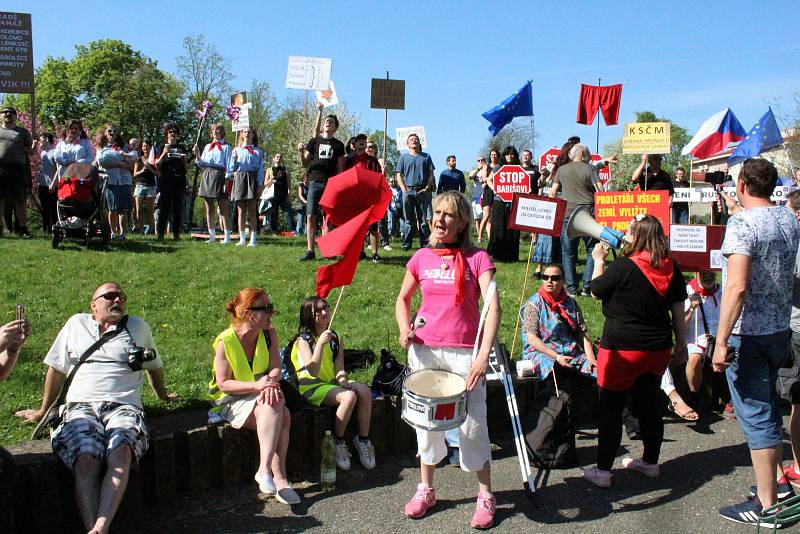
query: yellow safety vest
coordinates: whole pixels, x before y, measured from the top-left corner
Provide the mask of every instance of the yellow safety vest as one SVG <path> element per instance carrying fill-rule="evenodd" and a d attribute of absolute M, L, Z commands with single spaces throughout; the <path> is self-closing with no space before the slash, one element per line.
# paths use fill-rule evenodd
<path fill-rule="evenodd" d="M 256 376 L 262 375 L 269 370 L 269 352 L 263 332 L 259 332 L 252 367 L 251 369 L 243 348 L 233 328 L 230 327 L 216 337 L 212 345 L 215 351 L 221 341 L 224 345 L 225 356 L 232 371 L 234 380 L 247 382 L 256 380 Z M 216 373 L 215 364 L 212 364 L 212 377 L 208 386 L 208 398 L 218 405 L 229 401 L 229 395 L 220 390 L 216 381 Z"/>

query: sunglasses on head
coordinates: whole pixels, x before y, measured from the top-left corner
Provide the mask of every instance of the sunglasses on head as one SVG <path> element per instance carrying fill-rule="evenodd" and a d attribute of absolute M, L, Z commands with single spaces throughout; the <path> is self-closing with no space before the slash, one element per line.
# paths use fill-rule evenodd
<path fill-rule="evenodd" d="M 97 296 L 92 300 L 95 301 L 99 299 L 103 298 L 108 301 L 113 301 L 118 298 L 121 302 L 125 302 L 127 299 L 126 295 L 120 291 L 110 291 Z"/>
<path fill-rule="evenodd" d="M 562 276 L 560 275 L 547 275 L 545 274 L 541 276 L 544 281 L 550 281 L 557 282 L 562 280 Z"/>
<path fill-rule="evenodd" d="M 248 307 L 247 309 L 250 311 L 262 311 L 268 314 L 274 313 L 274 306 L 271 302 L 263 306 Z"/>

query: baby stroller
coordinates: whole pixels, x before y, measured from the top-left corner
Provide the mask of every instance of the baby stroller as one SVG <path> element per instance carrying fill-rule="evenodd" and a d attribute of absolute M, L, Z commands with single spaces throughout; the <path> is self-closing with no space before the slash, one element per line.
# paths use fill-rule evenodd
<path fill-rule="evenodd" d="M 105 180 L 101 184 L 97 168 L 90 164 L 82 163 L 73 163 L 68 166 L 63 177 L 58 180 L 57 187 L 57 220 L 53 227 L 52 236 L 52 246 L 55 250 L 66 237 L 83 241 L 88 248 L 91 238 L 99 236 L 102 240 L 103 245 L 107 244 L 110 238 L 110 228 L 102 210 L 102 200 L 105 187 Z"/>

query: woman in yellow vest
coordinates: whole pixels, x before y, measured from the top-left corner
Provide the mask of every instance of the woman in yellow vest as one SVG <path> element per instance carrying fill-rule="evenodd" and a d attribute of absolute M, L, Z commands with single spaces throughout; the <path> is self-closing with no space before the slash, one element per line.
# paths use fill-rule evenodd
<path fill-rule="evenodd" d="M 271 320 L 274 311 L 272 303 L 262 288 L 246 288 L 239 291 L 234 299 L 227 303 L 226 310 L 232 314 L 231 326 L 216 337 L 213 344 L 215 351 L 212 378 L 209 384 L 209 396 L 217 406 L 221 416 L 235 428 L 246 428 L 257 432 L 260 456 L 259 467 L 254 477 L 262 493 L 275 496 L 278 501 L 290 505 L 300 503 L 300 498 L 288 482 L 285 464 L 288 446 L 291 417 L 285 405 L 280 386 L 280 364 L 278 337 Z"/>
<path fill-rule="evenodd" d="M 297 335 L 291 341 L 291 359 L 297 374 L 300 392 L 314 406 L 326 405 L 335 409 L 335 419 L 334 432 L 337 468 L 349 471 L 351 455 L 343 436 L 355 408 L 357 411 L 358 435 L 354 436 L 352 442 L 358 454 L 361 464 L 367 469 L 375 468 L 375 452 L 369 437 L 372 401 L 370 388 L 365 384 L 349 381 L 344 366 L 344 347 L 338 335 L 329 329 L 330 322 L 329 307 L 325 299 L 317 297 L 311 297 L 304 300 L 300 309 L 300 324 Z"/>

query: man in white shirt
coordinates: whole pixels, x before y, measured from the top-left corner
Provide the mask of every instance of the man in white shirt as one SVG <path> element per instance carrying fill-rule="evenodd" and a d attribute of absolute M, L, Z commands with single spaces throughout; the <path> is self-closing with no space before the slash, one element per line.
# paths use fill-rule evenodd
<path fill-rule="evenodd" d="M 41 420 L 56 399 L 65 380 L 84 354 L 104 335 L 110 339 L 93 351 L 75 373 L 61 408 L 61 421 L 51 435 L 51 442 L 55 453 L 74 474 L 76 499 L 84 525 L 90 533 L 106 533 L 124 495 L 128 480 L 131 464 L 138 461 L 148 448 L 149 431 L 141 401 L 142 370 L 147 372 L 149 382 L 159 399 L 170 402 L 178 396 L 167 392 L 164 384 L 162 367 L 149 326 L 142 318 L 125 316 L 126 296 L 118 283 L 105 282 L 94 291 L 91 302 L 92 314 L 74 314 L 61 330 L 44 360 L 48 368 L 40 410 L 22 410 L 15 415 L 33 422 Z"/>

